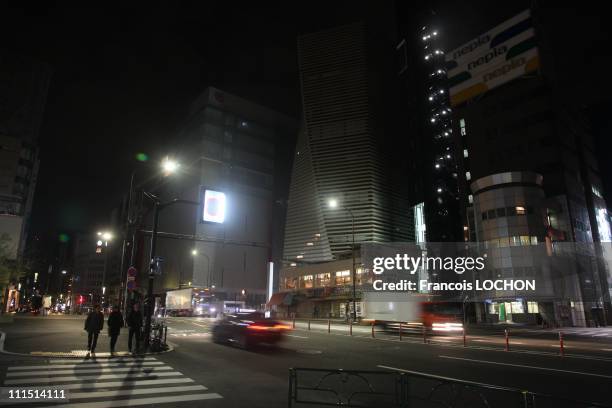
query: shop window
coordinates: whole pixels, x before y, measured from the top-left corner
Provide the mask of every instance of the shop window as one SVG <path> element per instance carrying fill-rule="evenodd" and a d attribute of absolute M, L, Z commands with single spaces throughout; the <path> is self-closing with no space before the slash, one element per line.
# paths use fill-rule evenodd
<path fill-rule="evenodd" d="M 527 303 L 528 313 L 539 313 L 539 307 L 537 302 L 533 301 L 528 301 Z"/>
<path fill-rule="evenodd" d="M 352 283 L 351 282 L 351 271 L 347 270 L 345 271 L 341 271 L 335 272 L 335 282 L 336 286 L 340 286 L 348 284 Z"/>
<path fill-rule="evenodd" d="M 499 305 L 496 303 L 490 303 L 489 306 L 489 314 L 498 314 L 499 312 Z"/>
<path fill-rule="evenodd" d="M 313 275 L 306 275 L 304 276 L 303 277 L 303 287 L 306 288 L 313 288 L 313 283 L 314 283 L 313 279 Z"/>
<path fill-rule="evenodd" d="M 513 301 L 515 302 L 511 302 L 511 313 L 514 314 L 520 314 L 524 313 L 524 306 L 522 301 Z"/>

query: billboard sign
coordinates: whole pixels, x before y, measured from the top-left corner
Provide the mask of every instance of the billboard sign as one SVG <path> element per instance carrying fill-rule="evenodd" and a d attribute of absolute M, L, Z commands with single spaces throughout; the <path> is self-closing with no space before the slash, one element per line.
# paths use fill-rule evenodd
<path fill-rule="evenodd" d="M 223 223 L 225 219 L 226 205 L 226 197 L 225 193 L 217 191 L 205 189 L 204 191 L 203 204 L 202 221 L 214 223 Z"/>
<path fill-rule="evenodd" d="M 539 59 L 532 19 L 530 10 L 526 10 L 465 44 L 446 54 L 446 62 L 451 105 L 455 106 L 487 91 L 539 68 Z"/>

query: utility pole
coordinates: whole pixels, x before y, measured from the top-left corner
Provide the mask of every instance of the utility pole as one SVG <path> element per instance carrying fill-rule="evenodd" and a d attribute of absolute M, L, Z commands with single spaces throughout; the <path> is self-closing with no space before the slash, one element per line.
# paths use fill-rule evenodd
<path fill-rule="evenodd" d="M 148 350 L 150 343 L 151 325 L 154 306 L 153 290 L 154 286 L 154 280 L 158 267 L 156 260 L 156 252 L 159 218 L 159 212 L 163 209 L 174 204 L 188 204 L 196 206 L 200 206 L 200 202 L 185 200 L 175 199 L 165 203 L 161 203 L 156 195 L 154 195 L 146 192 L 143 194 L 154 202 L 153 226 L 151 239 L 150 258 L 147 295 L 145 323 L 145 337 L 144 342 L 146 351 Z"/>

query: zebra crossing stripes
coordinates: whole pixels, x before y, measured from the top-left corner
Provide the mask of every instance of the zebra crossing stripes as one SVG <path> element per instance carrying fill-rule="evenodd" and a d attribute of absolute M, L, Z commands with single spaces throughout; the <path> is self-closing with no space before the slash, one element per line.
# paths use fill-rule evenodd
<path fill-rule="evenodd" d="M 64 360 L 52 360 L 45 364 L 37 364 L 8 367 L 2 384 L 14 390 L 25 390 L 34 388 L 51 387 L 65 390 L 69 399 L 63 404 L 56 400 L 45 405 L 40 405 L 42 401 L 31 402 L 39 406 L 47 406 L 57 408 L 105 408 L 150 405 L 161 405 L 176 406 L 177 403 L 193 401 L 199 401 L 212 400 L 223 398 L 218 393 L 208 392 L 208 388 L 185 376 L 171 367 L 153 357 L 139 358 L 126 358 L 117 359 L 83 360 L 68 359 Z"/>

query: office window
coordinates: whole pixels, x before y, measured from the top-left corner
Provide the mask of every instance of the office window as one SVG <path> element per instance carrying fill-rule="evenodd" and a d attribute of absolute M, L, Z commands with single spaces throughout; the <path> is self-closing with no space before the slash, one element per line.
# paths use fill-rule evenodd
<path fill-rule="evenodd" d="M 526 214 L 526 210 L 525 207 L 521 206 L 516 206 L 516 214 L 519 215 L 524 215 Z"/>

